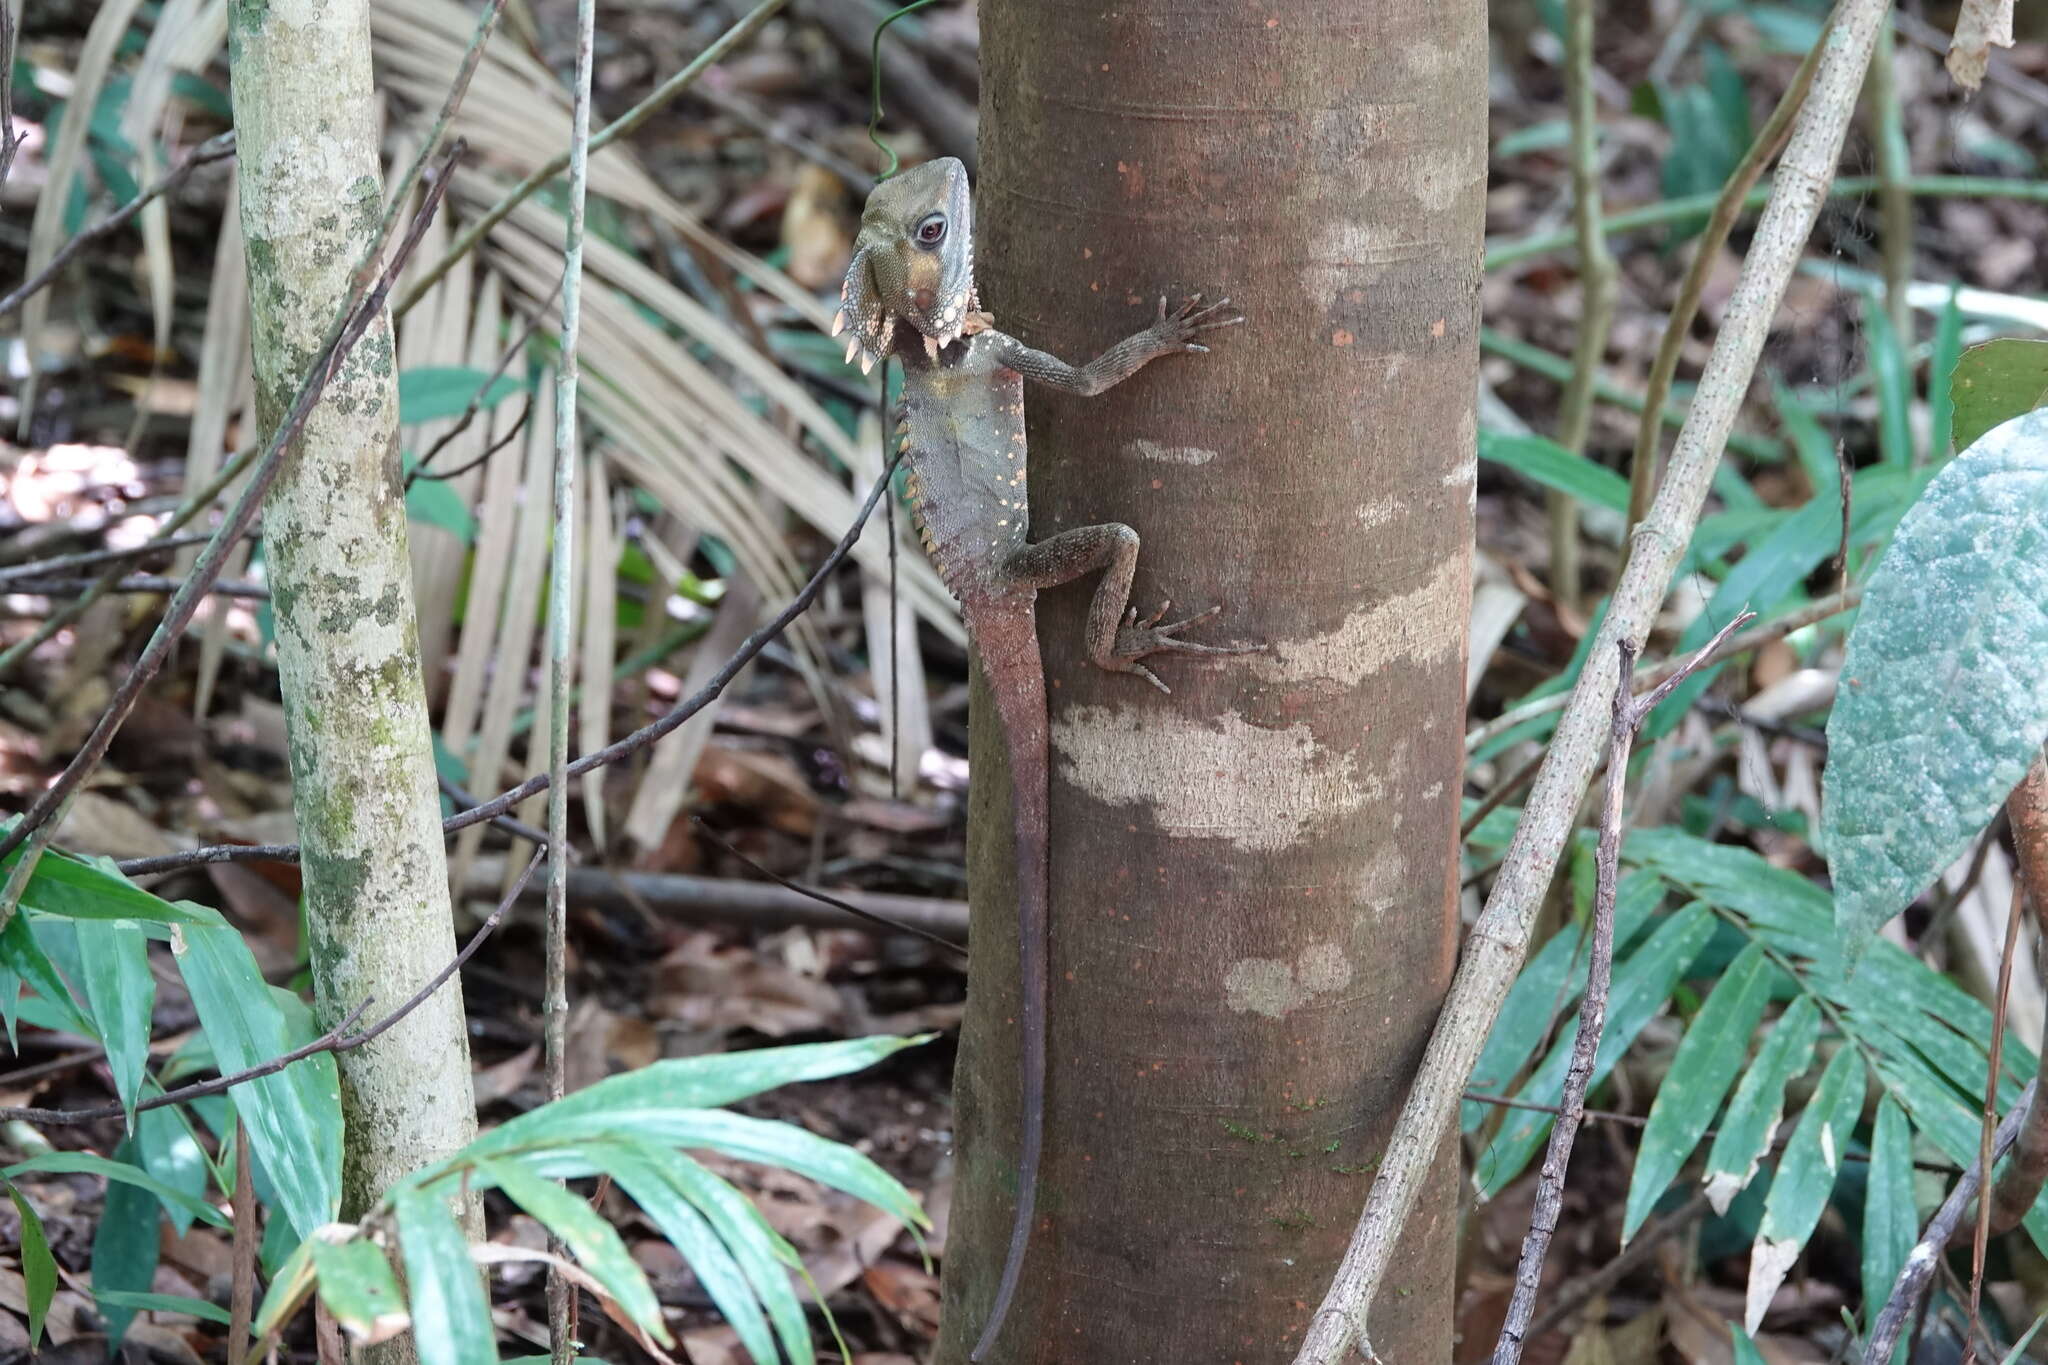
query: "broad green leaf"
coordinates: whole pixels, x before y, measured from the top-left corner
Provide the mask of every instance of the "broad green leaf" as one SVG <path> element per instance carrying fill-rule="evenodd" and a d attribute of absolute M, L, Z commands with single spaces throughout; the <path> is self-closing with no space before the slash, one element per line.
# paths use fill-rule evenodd
<path fill-rule="evenodd" d="M 1469 1085 L 1480 1092 L 1504 1095 L 1525 1063 L 1541 1043 L 1557 1013 L 1571 1008 L 1582 993 L 1588 970 L 1587 951 L 1590 925 L 1566 924 L 1530 958 L 1516 980 L 1492 1028 Z M 1654 874 L 1631 872 L 1622 877 L 1617 888 L 1614 927 L 1616 952 L 1624 952 L 1665 896 L 1665 886 Z M 1468 1100 L 1462 1105 L 1462 1131 L 1476 1130 L 1494 1107 Z"/>
<path fill-rule="evenodd" d="M 404 495 L 409 519 L 448 531 L 467 544 L 473 542 L 478 525 L 469 505 L 448 481 L 429 478 L 422 478 L 413 482 Z"/>
<path fill-rule="evenodd" d="M 1833 877 L 1843 960 L 1854 965 L 1879 927 L 1900 911 L 1965 850 L 2008 795 L 2048 736 L 2048 413 L 2030 413 L 1999 427 L 1941 470 L 1908 515 L 1866 587 L 1864 606 L 1848 642 L 1839 691 L 1828 726 L 1829 748 L 1823 783 L 1822 834 Z"/>
<path fill-rule="evenodd" d="M 1792 1137 L 1778 1161 L 1751 1258 L 1747 1295 L 1746 1328 L 1755 1332 L 1774 1293 L 1783 1282 L 1817 1224 L 1834 1187 L 1850 1137 L 1862 1107 L 1866 1089 L 1865 1065 L 1857 1047 L 1844 1045 L 1835 1053 L 1799 1120 Z"/>
<path fill-rule="evenodd" d="M 159 1258 L 158 1201 L 145 1187 L 110 1179 L 94 1236 L 91 1264 L 91 1282 L 96 1299 L 106 1291 L 146 1292 L 151 1288 Z M 137 1311 L 108 1301 L 106 1312 L 109 1343 L 119 1343 Z M 133 1139 L 123 1141 L 116 1154 L 124 1164 L 136 1158 Z"/>
<path fill-rule="evenodd" d="M 1627 959 L 1616 964 L 1610 988 L 1605 1022 L 1589 1088 L 1598 1085 L 1648 1021 L 1664 1007 L 1678 981 L 1714 932 L 1717 921 L 1706 905 L 1695 901 L 1663 921 Z M 1527 1165 L 1545 1139 L 1553 1119 L 1549 1113 L 1515 1109 L 1475 1164 L 1474 1179 L 1481 1200 L 1493 1198 Z M 1561 1097 L 1576 1025 L 1564 1028 L 1549 1053 L 1514 1096 L 1528 1104 L 1555 1105 Z"/>
<path fill-rule="evenodd" d="M 97 1029 L 79 1005 L 31 931 L 27 914 L 17 911 L 0 930 L 0 962 L 35 992 L 34 999 L 15 1001 L 16 1012 L 25 1014 L 37 999 L 55 1013 L 58 1027 L 92 1038 L 98 1039 Z"/>
<path fill-rule="evenodd" d="M 1953 416 L 1953 443 L 1958 450 L 1966 450 L 1986 434 L 2014 418 L 2034 410 L 2048 400 L 2048 341 L 2004 337 L 1965 349 L 1955 363 L 1949 387 Z"/>
<path fill-rule="evenodd" d="M 1752 942 L 1731 963 L 1684 1035 L 1652 1105 L 1639 1147 L 1624 1214 L 1623 1241 L 1632 1238 L 1696 1147 L 1748 1057 L 1750 1040 L 1768 1002 L 1777 970 L 1766 957 L 1762 945 Z"/>
<path fill-rule="evenodd" d="M 20 1257 L 27 1301 L 29 1337 L 32 1348 L 39 1346 L 43 1327 L 57 1284 L 57 1268 L 39 1215 L 19 1189 L 9 1184 L 8 1193 L 16 1209 L 20 1224 Z"/>
<path fill-rule="evenodd" d="M 421 1365 L 496 1365 L 495 1335 L 482 1280 L 460 1226 L 442 1198 L 408 1183 L 396 1187 L 391 1194 L 409 1287 L 413 1334 Z"/>
<path fill-rule="evenodd" d="M 147 938 L 135 922 L 119 920 L 79 920 L 75 925 L 82 969 L 82 983 L 90 1009 L 99 1028 L 117 1095 L 127 1113 L 131 1131 L 148 1055 L 156 985 L 148 961 Z"/>
<path fill-rule="evenodd" d="M 233 1092 L 236 1105 L 293 1231 L 302 1239 L 334 1217 L 340 1194 L 340 1116 L 338 1083 L 333 1055 L 324 1053 L 295 1062 L 284 1071 L 240 1084 Z M 293 1049 L 285 1021 L 240 934 L 231 928 L 186 928 L 174 942 L 174 951 L 196 1010 L 224 1074 L 240 1071 L 280 1057 Z"/>
<path fill-rule="evenodd" d="M 464 412 L 481 387 L 489 384 L 479 408 L 486 410 L 523 389 L 525 385 L 507 376 L 492 377 L 488 371 L 464 367 L 421 367 L 401 372 L 398 379 L 400 418 L 402 426 L 457 416 Z"/>
<path fill-rule="evenodd" d="M 1952 289 L 1937 322 L 1930 363 L 1928 386 L 1932 457 L 1937 462 L 1946 460 L 1953 452 L 1954 416 L 1953 380 L 1960 357 L 1963 315 L 1958 301 L 1962 285 L 1958 282 Z"/>
<path fill-rule="evenodd" d="M 1707 1193 L 1717 1213 L 1724 1213 L 1736 1194 L 1749 1184 L 1782 1116 L 1787 1082 L 1807 1071 L 1819 1030 L 1819 1009 L 1810 996 L 1800 996 L 1770 1028 L 1756 1057 L 1740 1080 L 1710 1150 L 1704 1177 Z"/>
<path fill-rule="evenodd" d="M 201 1200 L 206 1192 L 209 1163 L 180 1106 L 170 1105 L 144 1111 L 136 1116 L 135 1131 L 137 1149 L 142 1166 L 155 1178 L 195 1200 Z M 188 1207 L 176 1201 L 162 1204 L 176 1234 L 182 1237 L 195 1219 Z"/>
<path fill-rule="evenodd" d="M 133 1312 L 165 1312 L 182 1314 L 225 1326 L 231 1323 L 230 1312 L 207 1300 L 189 1296 L 139 1291 L 107 1290 L 95 1287 L 92 1294 L 101 1305 L 110 1305 Z"/>
<path fill-rule="evenodd" d="M 406 1318 L 405 1300 L 382 1248 L 361 1236 L 338 1244 L 316 1236 L 307 1240 L 318 1281 L 318 1294 L 337 1323 L 359 1341 L 384 1341 L 404 1326 Z"/>
<path fill-rule="evenodd" d="M 1581 502 L 1624 514 L 1628 508 L 1629 484 L 1624 477 L 1543 437 L 1532 435 L 1514 435 L 1481 429 L 1478 440 L 1478 457 L 1512 470 L 1542 486 L 1570 495 Z"/>
<path fill-rule="evenodd" d="M 473 1166 L 475 1183 L 483 1186 L 494 1185 L 552 1233 L 631 1318 L 664 1345 L 671 1340 L 652 1288 L 616 1231 L 592 1210 L 585 1200 L 562 1186 L 540 1177 L 515 1160 L 479 1159 Z"/>
<path fill-rule="evenodd" d="M 147 1192 L 166 1203 L 175 1203 L 200 1220 L 221 1228 L 231 1227 L 230 1221 L 221 1211 L 195 1197 L 164 1183 L 137 1165 L 125 1160 L 115 1160 L 88 1152 L 58 1151 L 40 1154 L 0 1170 L 0 1175 L 12 1179 L 23 1173 L 36 1172 L 98 1175 L 112 1182 L 128 1185 Z"/>
<path fill-rule="evenodd" d="M 681 1111 L 724 1106 L 781 1085 L 833 1077 L 862 1069 L 902 1049 L 927 1041 L 931 1034 L 911 1038 L 883 1036 L 827 1043 L 793 1045 L 663 1061 L 605 1079 L 503 1124 L 474 1141 L 464 1152 L 479 1156 L 493 1155 L 535 1142 L 557 1138 L 568 1140 L 600 1135 L 608 1124 L 626 1127 Z"/>
<path fill-rule="evenodd" d="M 74 919 L 136 919 L 165 924 L 185 923 L 218 925 L 225 923 L 217 912 L 190 903 L 169 903 L 133 885 L 122 876 L 53 848 L 45 850 L 32 872 L 20 902 L 23 907 Z M 18 849 L 0 860 L 0 879 L 16 865 L 24 851 Z M 0 834 L 12 829 L 20 817 L 0 822 Z"/>
<path fill-rule="evenodd" d="M 779 1357 L 759 1300 L 740 1265 L 709 1220 L 686 1198 L 666 1169 L 678 1155 L 646 1143 L 621 1142 L 604 1158 L 603 1167 L 678 1251 L 757 1365 L 776 1365 Z M 799 1334 L 800 1349 L 809 1348 L 808 1329 Z M 728 1228 L 728 1235 L 746 1236 L 747 1228 Z M 792 1295 L 786 1274 L 781 1281 L 782 1289 Z"/>
<path fill-rule="evenodd" d="M 1912 1133 L 1905 1112 L 1890 1094 L 1881 1097 L 1873 1131 L 1866 1189 L 1862 1242 L 1862 1281 L 1865 1298 L 1865 1328 L 1871 1328 L 1918 1237 L 1919 1220 L 1913 1186 Z"/>

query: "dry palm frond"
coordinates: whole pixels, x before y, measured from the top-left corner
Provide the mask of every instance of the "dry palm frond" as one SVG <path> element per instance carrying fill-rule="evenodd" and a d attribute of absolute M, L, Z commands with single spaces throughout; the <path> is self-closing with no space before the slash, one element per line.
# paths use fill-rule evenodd
<path fill-rule="evenodd" d="M 54 257 L 66 239 L 65 213 L 84 160 L 92 112 L 102 92 L 118 45 L 140 5 L 140 0 L 106 0 L 96 15 L 82 46 L 64 119 L 47 157 L 47 173 L 32 222 L 24 278 L 34 278 Z M 24 440 L 34 411 L 40 341 L 50 305 L 50 291 L 41 289 L 22 304 L 21 337 L 29 371 L 20 388 L 20 429 Z"/>

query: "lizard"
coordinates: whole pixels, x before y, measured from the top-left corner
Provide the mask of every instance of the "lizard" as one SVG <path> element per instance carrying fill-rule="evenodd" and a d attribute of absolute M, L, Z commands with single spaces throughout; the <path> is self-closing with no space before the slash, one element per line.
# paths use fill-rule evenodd
<path fill-rule="evenodd" d="M 1098 395 L 1164 355 L 1207 352 L 1197 337 L 1245 321 L 1222 300 L 1204 307 L 1198 294 L 1171 312 L 1163 295 L 1153 323 L 1078 368 L 1001 332 L 980 308 L 974 277 L 971 194 L 965 167 L 955 158 L 937 158 L 881 182 L 867 200 L 831 333 L 848 332 L 846 358 L 867 372 L 893 352 L 901 358 L 904 380 L 896 430 L 898 458 L 908 466 L 905 488 L 925 553 L 957 601 L 986 680 L 1008 752 L 1012 780 L 1020 986 L 1019 1041 L 1022 1128 L 1011 1235 L 992 1308 L 968 1360 L 979 1363 L 994 1346 L 1018 1285 L 1032 1227 L 1044 1119 L 1049 931 L 1048 880 L 1049 716 L 1033 603 L 1038 592 L 1102 571 L 1085 625 L 1088 658 L 1098 667 L 1143 678 L 1164 693 L 1171 690 L 1142 660 L 1166 652 L 1221 654 L 1250 652 L 1260 646 L 1208 645 L 1181 638 L 1187 628 L 1218 614 L 1220 607 L 1166 623 L 1169 601 L 1144 620 L 1130 603 L 1140 540 L 1130 526 L 1107 523 L 1071 529 L 1037 542 L 1029 538 L 1023 383 L 1027 379 L 1081 395 Z"/>

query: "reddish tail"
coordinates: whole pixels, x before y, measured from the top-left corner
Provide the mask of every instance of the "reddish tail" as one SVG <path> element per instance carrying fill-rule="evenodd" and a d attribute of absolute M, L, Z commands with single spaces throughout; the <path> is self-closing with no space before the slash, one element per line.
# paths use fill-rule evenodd
<path fill-rule="evenodd" d="M 1031 1233 L 1043 1130 L 1046 1059 L 1046 1005 L 1049 975 L 1047 830 L 1049 770 L 1048 720 L 1046 694 L 1031 600 L 1016 603 L 970 604 L 964 613 L 1001 722 L 1010 760 L 1015 838 L 1017 923 L 1019 938 L 1019 1037 L 1022 1129 L 1018 1161 L 1018 1191 L 1010 1240 L 992 1309 L 969 1361 L 981 1363 L 995 1344 L 1017 1289 Z"/>

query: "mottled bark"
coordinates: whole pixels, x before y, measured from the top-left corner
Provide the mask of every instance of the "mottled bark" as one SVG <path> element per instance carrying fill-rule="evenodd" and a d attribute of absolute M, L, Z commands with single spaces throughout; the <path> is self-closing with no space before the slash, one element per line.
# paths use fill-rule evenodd
<path fill-rule="evenodd" d="M 353 350 L 308 419 L 267 501 L 264 518 L 318 1016 L 328 1026 L 368 995 L 390 1005 L 405 999 L 454 954 L 454 943 L 398 472 L 396 379 L 389 319 L 379 319 Z M 247 246 L 258 413 L 266 428 L 278 422 L 349 290 L 351 271 L 377 228 L 382 210 L 367 0 L 232 0 L 229 31 L 242 227 Z M 404 1173 L 457 1149 L 474 1134 L 474 1111 L 459 985 L 453 982 L 372 1044 L 339 1055 L 346 1134 L 342 1214 L 358 1214 Z"/>
<path fill-rule="evenodd" d="M 1484 8 L 1340 0 L 1224 10 L 1186 0 L 1132 0 L 1108 10 L 983 0 L 982 171 L 976 199 L 983 300 L 1005 331 L 1078 363 L 1149 321 L 1160 293 L 1226 293 L 1250 318 L 1205 356 L 1164 360 L 1098 399 L 1029 392 L 1034 540 L 1106 519 L 1129 522 L 1143 538 L 1135 604 L 1224 608 L 1200 638 L 1268 642 L 1251 658 L 1158 660 L 1172 697 L 1089 666 L 1081 647 L 1087 587 L 1040 597 L 1053 730 L 1050 1075 L 1039 1219 L 1019 1299 L 993 1361 L 1270 1361 L 1293 1351 L 1330 1277 L 1449 980 L 1457 936 L 1455 857 L 1475 440 L 1476 309 L 1486 153 Z M 977 690 L 970 851 L 975 952 L 957 1085 L 959 1154 L 940 1361 L 961 1361 L 992 1296 L 1012 1206 L 1017 1116 L 1008 800 L 998 733 Z M 1447 1142 L 1374 1338 L 1384 1359 L 1449 1359 L 1457 1163 Z"/>

